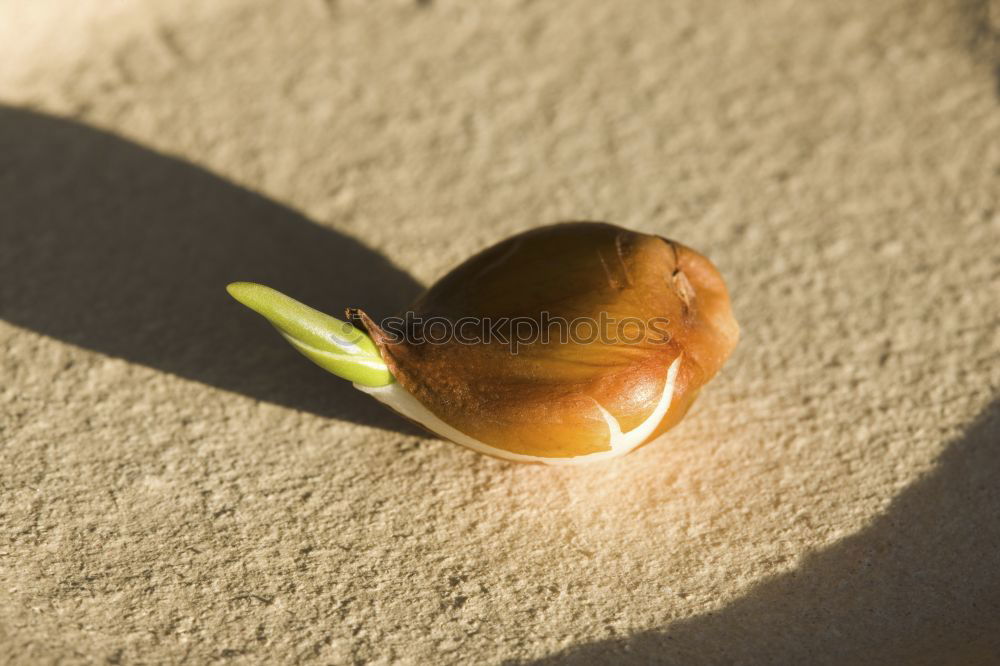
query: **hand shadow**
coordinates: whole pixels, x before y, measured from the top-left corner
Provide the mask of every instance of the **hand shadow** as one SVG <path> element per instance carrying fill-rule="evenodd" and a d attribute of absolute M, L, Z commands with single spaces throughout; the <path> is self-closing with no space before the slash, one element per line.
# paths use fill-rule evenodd
<path fill-rule="evenodd" d="M 757 585 L 742 598 L 717 611 L 626 637 L 575 646 L 533 664 L 878 664 L 1000 664 L 1000 400 L 995 400 L 961 439 L 948 447 L 932 472 L 903 491 L 868 528 L 809 557 L 793 571 Z"/>
<path fill-rule="evenodd" d="M 345 382 L 325 373 L 292 350 L 263 319 L 231 300 L 224 287 L 234 279 L 266 283 L 310 305 L 341 317 L 344 306 L 361 306 L 382 316 L 400 310 L 421 290 L 411 277 L 354 239 L 316 225 L 294 211 L 215 176 L 201 168 L 85 125 L 25 110 L 0 106 L 0 319 L 73 344 L 272 403 L 409 434 L 421 432 Z"/>

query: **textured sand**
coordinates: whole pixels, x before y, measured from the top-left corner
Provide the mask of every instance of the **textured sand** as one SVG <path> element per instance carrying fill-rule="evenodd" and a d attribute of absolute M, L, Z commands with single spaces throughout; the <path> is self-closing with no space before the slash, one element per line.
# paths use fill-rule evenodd
<path fill-rule="evenodd" d="M 1000 109 L 997 78 L 999 14 L 983 0 L 567 2 L 353 2 L 1 0 L 0 22 L 0 660 L 12 663 L 650 663 L 1000 663 Z M 513 466 L 426 437 L 303 359 L 222 291 L 230 279 L 260 280 L 333 312 L 352 304 L 386 315 L 468 254 L 521 229 L 572 217 L 605 220 L 676 238 L 708 254 L 727 276 L 744 333 L 738 352 L 679 429 L 627 458 L 583 470 Z"/>

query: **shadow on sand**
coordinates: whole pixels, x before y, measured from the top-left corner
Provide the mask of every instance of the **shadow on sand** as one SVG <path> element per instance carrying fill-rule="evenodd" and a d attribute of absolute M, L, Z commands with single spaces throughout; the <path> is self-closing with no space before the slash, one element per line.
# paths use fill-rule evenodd
<path fill-rule="evenodd" d="M 534 664 L 939 664 L 1000 665 L 1000 400 L 994 401 L 961 439 L 950 446 L 929 475 L 903 491 L 871 526 L 825 550 L 806 558 L 796 570 L 757 585 L 743 598 L 714 613 L 671 624 L 665 629 L 573 647 Z"/>
<path fill-rule="evenodd" d="M 262 281 L 336 316 L 347 306 L 361 306 L 382 316 L 403 308 L 421 289 L 411 277 L 356 240 L 320 227 L 292 210 L 228 182 L 196 166 L 142 147 L 109 133 L 69 121 L 24 110 L 0 107 L 0 319 L 61 340 L 261 400 L 323 415 L 412 434 L 420 431 L 342 381 L 335 379 L 299 356 L 261 319 L 233 301 L 223 289 L 230 280 Z"/>

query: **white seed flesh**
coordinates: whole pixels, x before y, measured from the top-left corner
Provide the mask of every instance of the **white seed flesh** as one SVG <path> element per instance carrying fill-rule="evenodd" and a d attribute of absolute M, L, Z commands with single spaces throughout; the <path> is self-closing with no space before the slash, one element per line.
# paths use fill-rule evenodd
<path fill-rule="evenodd" d="M 534 462 L 552 465 L 576 465 L 603 461 L 626 454 L 645 441 L 661 422 L 671 405 L 676 378 L 681 364 L 680 355 L 669 366 L 664 387 L 658 403 L 650 415 L 640 424 L 626 433 L 622 432 L 618 420 L 601 405 L 596 404 L 609 427 L 609 450 L 572 457 L 543 457 L 514 453 L 488 445 L 465 434 L 443 421 L 401 386 L 398 381 L 382 387 L 367 387 L 355 384 L 356 388 L 372 396 L 405 417 L 409 418 L 442 437 L 481 453 L 517 462 Z"/>

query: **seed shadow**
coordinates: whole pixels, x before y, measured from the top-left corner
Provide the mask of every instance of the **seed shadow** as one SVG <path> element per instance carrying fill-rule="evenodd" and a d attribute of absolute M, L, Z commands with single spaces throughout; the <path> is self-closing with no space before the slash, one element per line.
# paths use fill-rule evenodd
<path fill-rule="evenodd" d="M 1000 401 L 996 399 L 959 441 L 949 446 L 931 473 L 902 492 L 870 527 L 808 558 L 794 571 L 759 584 L 744 597 L 717 612 L 674 623 L 663 629 L 573 647 L 533 663 L 538 665 L 559 664 L 1000 664 Z"/>
<path fill-rule="evenodd" d="M 161 154 L 104 131 L 32 111 L 0 106 L 0 319 L 70 343 L 258 399 L 321 415 L 410 434 L 421 432 L 367 397 L 298 356 L 263 320 L 233 301 L 223 289 L 229 281 L 250 280 L 269 284 L 315 307 L 337 314 L 346 306 L 362 306 L 383 316 L 399 310 L 421 290 L 412 277 L 354 239 L 314 224 L 298 213 L 181 160 Z"/>

